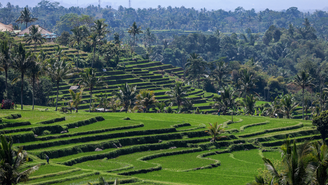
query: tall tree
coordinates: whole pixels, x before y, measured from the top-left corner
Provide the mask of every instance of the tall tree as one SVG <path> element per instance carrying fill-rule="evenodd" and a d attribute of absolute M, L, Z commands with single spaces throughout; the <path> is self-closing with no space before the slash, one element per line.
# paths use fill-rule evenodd
<path fill-rule="evenodd" d="M 292 95 L 288 94 L 287 94 L 283 96 L 282 95 L 280 102 L 281 100 L 281 110 L 285 115 L 287 119 L 291 118 L 291 116 L 294 110 L 295 110 L 298 105 L 295 101 Z"/>
<path fill-rule="evenodd" d="M 302 118 L 304 121 L 304 92 L 305 88 L 314 85 L 312 84 L 312 80 L 313 80 L 308 72 L 304 71 L 303 71 L 299 74 L 297 74 L 293 83 L 302 88 Z"/>
<path fill-rule="evenodd" d="M 78 112 L 78 107 L 82 100 L 83 92 L 83 88 L 82 90 L 81 88 L 79 92 L 74 92 L 73 90 L 69 89 L 69 91 L 71 98 L 71 102 L 70 100 L 71 105 L 75 107 L 76 113 Z"/>
<path fill-rule="evenodd" d="M 39 169 L 40 165 L 40 164 L 24 170 L 22 166 L 27 159 L 28 159 L 27 152 L 23 150 L 23 147 L 21 147 L 17 150 L 14 150 L 13 145 L 13 141 L 11 137 L 9 141 L 8 142 L 4 135 L 0 136 L 1 141 L 0 146 L 0 159 L 1 157 L 0 166 L 1 170 L 0 180 L 1 184 L 6 185 L 18 184 L 18 183 L 22 182 L 26 182 L 28 179 L 30 174 Z"/>
<path fill-rule="evenodd" d="M 180 107 L 188 94 L 188 90 L 186 86 L 183 86 L 183 83 L 179 82 L 176 82 L 175 86 L 170 88 L 172 89 L 171 90 L 166 92 L 165 94 L 166 94 L 170 97 L 170 101 L 173 103 L 177 104 L 178 108 L 178 112 L 180 109 Z"/>
<path fill-rule="evenodd" d="M 218 85 L 218 89 L 219 91 L 222 87 L 222 85 L 225 81 L 229 72 L 228 66 L 224 61 L 225 57 L 221 57 L 221 58 L 211 63 L 211 76 L 217 81 L 219 86 Z"/>
<path fill-rule="evenodd" d="M 92 94 L 93 89 L 97 87 L 101 87 L 105 85 L 105 83 L 103 80 L 103 76 L 99 77 L 96 76 L 96 72 L 95 69 L 91 68 L 86 68 L 84 71 L 84 72 L 79 73 L 80 77 L 80 80 L 77 81 L 78 84 L 89 89 L 90 91 L 90 106 L 89 111 L 91 112 Z"/>
<path fill-rule="evenodd" d="M 21 12 L 20 16 L 19 17 L 16 21 L 17 22 L 21 23 L 25 23 L 27 29 L 28 22 L 29 23 L 34 22 L 39 19 L 35 18 L 33 18 L 31 13 L 29 9 L 26 6 Z"/>
<path fill-rule="evenodd" d="M 120 100 L 122 107 L 121 111 L 125 109 L 126 113 L 128 112 L 128 109 L 132 107 L 135 104 L 137 93 L 138 95 L 137 86 L 131 86 L 127 84 L 129 83 L 125 83 L 119 87 L 119 91 L 118 92 L 114 92 L 114 95 Z"/>
<path fill-rule="evenodd" d="M 154 108 L 156 103 L 158 102 L 155 97 L 155 95 L 154 91 L 145 90 L 141 90 L 137 96 L 136 97 L 137 101 L 136 99 L 135 105 L 136 104 L 135 108 L 139 110 L 145 110 L 145 112 L 148 112 L 150 108 Z"/>
<path fill-rule="evenodd" d="M 46 39 L 42 37 L 41 33 L 39 32 L 39 28 L 37 26 L 33 25 L 29 28 L 29 34 L 25 36 L 25 40 L 27 44 L 29 44 L 33 42 L 34 42 L 34 50 L 36 50 L 36 46 L 39 45 L 41 46 L 45 41 Z"/>
<path fill-rule="evenodd" d="M 21 42 L 14 50 L 15 50 L 14 53 L 13 61 L 12 65 L 14 69 L 21 73 L 21 78 L 20 76 L 21 84 L 21 108 L 23 111 L 23 96 L 24 80 L 24 76 L 27 71 L 33 64 L 33 63 L 36 59 L 35 55 L 29 52 L 27 53 L 25 49 L 22 44 Z"/>
<path fill-rule="evenodd" d="M 203 75 L 206 74 L 206 68 L 208 65 L 206 61 L 201 58 L 198 54 L 194 53 L 192 53 L 189 58 L 187 63 L 185 64 L 186 70 L 185 72 L 189 79 L 197 79 L 197 83 L 199 87 L 200 80 Z"/>
<path fill-rule="evenodd" d="M 0 62 L 1 66 L 5 72 L 5 81 L 6 95 L 7 97 L 5 98 L 9 98 L 8 85 L 8 71 L 11 65 L 12 59 L 11 61 L 10 52 L 10 48 L 7 40 L 6 42 L 5 40 L 0 43 Z"/>
<path fill-rule="evenodd" d="M 110 31 L 107 29 L 108 25 L 104 23 L 104 20 L 102 19 L 100 20 L 96 20 L 91 28 L 92 34 L 90 36 L 91 41 L 92 39 L 93 47 L 93 60 L 91 66 L 92 68 L 95 58 L 95 53 L 97 46 L 97 44 L 101 42 Z"/>
<path fill-rule="evenodd" d="M 240 87 L 240 91 L 244 94 L 244 98 L 247 95 L 251 94 L 249 93 L 257 86 L 255 85 L 256 79 L 255 74 L 248 69 L 243 69 L 239 72 L 240 78 L 238 80 L 238 84 Z"/>
<path fill-rule="evenodd" d="M 47 73 L 50 77 L 56 84 L 57 88 L 56 99 L 56 110 L 57 112 L 58 103 L 59 87 L 59 83 L 60 81 L 69 77 L 72 76 L 72 66 L 70 62 L 65 62 L 64 60 L 60 60 L 57 58 L 51 58 L 45 63 L 45 67 L 44 68 Z"/>
<path fill-rule="evenodd" d="M 237 96 L 234 94 L 236 94 L 234 90 L 232 88 L 226 87 L 228 88 L 223 88 L 223 90 L 221 94 L 221 96 L 217 96 L 213 97 L 213 99 L 215 102 L 213 106 L 213 108 L 219 109 L 225 114 L 227 113 L 230 108 L 232 111 L 231 116 L 232 114 L 232 121 L 233 123 L 234 108 L 235 110 Z"/>
<path fill-rule="evenodd" d="M 133 44 L 135 47 L 136 43 L 136 35 L 140 35 L 139 34 L 144 32 L 142 31 L 140 26 L 138 27 L 135 21 L 132 26 L 130 26 L 129 30 L 128 28 L 128 33 L 133 36 L 134 43 Z"/>
<path fill-rule="evenodd" d="M 41 63 L 39 61 L 35 60 L 36 61 L 33 61 L 30 67 L 27 72 L 27 75 L 31 78 L 32 84 L 32 93 L 33 91 L 32 100 L 32 110 L 34 110 L 35 96 L 35 84 L 39 77 L 40 77 L 42 68 L 41 67 Z"/>

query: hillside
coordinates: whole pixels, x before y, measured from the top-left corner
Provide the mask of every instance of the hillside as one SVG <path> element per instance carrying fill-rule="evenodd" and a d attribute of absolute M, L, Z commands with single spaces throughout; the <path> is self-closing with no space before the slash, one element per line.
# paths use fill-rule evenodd
<path fill-rule="evenodd" d="M 121 183 L 134 184 L 245 184 L 251 181 L 259 168 L 264 168 L 261 156 L 263 155 L 271 159 L 280 159 L 280 154 L 275 149 L 281 145 L 287 135 L 299 142 L 311 139 L 317 140 L 321 135 L 314 129 L 309 121 L 281 119 L 253 116 L 235 116 L 232 124 L 230 116 L 201 115 L 189 114 L 141 114 L 119 113 L 79 113 L 67 114 L 45 111 L 11 111 L 0 110 L 2 121 L 0 130 L 13 138 L 15 147 L 23 146 L 33 160 L 24 165 L 31 166 L 41 162 L 41 168 L 31 176 L 27 184 L 85 184 L 89 182 L 98 183 L 98 176 L 102 176 L 111 183 L 116 178 L 120 179 Z M 224 125 L 226 137 L 214 144 L 210 141 L 211 137 L 205 132 L 208 122 L 217 122 Z M 50 164 L 46 164 L 45 155 L 50 156 Z M 128 116 L 131 120 L 124 120 Z"/>
<path fill-rule="evenodd" d="M 97 77 L 103 76 L 105 83 L 109 86 L 106 88 L 95 88 L 93 91 L 93 100 L 102 93 L 104 95 L 106 94 L 110 97 L 113 91 L 117 91 L 119 86 L 126 83 L 137 86 L 137 90 L 142 90 L 142 89 L 154 91 L 157 100 L 162 101 L 169 100 L 169 96 L 165 95 L 165 92 L 170 90 L 170 88 L 174 86 L 176 80 L 179 80 L 184 74 L 183 68 L 175 67 L 169 64 L 164 64 L 160 62 L 155 62 L 140 58 L 134 60 L 130 58 L 121 58 L 119 64 L 119 69 L 107 68 L 106 72 L 99 70 L 97 73 Z M 192 99 L 194 110 L 198 107 L 201 111 L 214 112 L 210 105 L 211 101 L 210 98 L 213 97 L 213 93 L 208 93 L 203 90 L 188 86 L 188 90 L 189 90 L 187 98 Z M 65 107 L 70 99 L 69 90 L 70 87 L 77 84 L 75 82 L 79 79 L 79 75 L 75 73 L 75 75 L 61 82 L 59 88 L 60 92 L 59 94 L 60 98 L 59 105 L 65 104 Z M 49 56 L 53 54 L 58 45 L 49 43 L 34 50 L 33 46 L 26 46 L 26 48 L 33 52 L 38 53 L 42 50 L 46 54 Z M 89 97 L 89 89 L 84 89 L 83 102 L 78 109 L 89 110 L 90 95 Z M 78 55 L 78 51 L 75 49 L 59 46 L 63 49 L 63 55 L 71 60 L 74 56 Z M 52 95 L 48 98 L 55 98 L 57 90 L 56 85 L 53 88 Z M 81 58 L 86 58 L 89 54 L 80 51 Z M 78 69 L 80 72 L 82 69 Z M 175 110 L 177 107 L 173 107 Z"/>

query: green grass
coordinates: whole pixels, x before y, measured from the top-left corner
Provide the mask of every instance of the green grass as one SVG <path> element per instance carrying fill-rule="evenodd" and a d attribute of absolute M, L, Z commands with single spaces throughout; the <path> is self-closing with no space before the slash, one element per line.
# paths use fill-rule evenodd
<path fill-rule="evenodd" d="M 37 183 L 53 183 L 66 185 L 73 184 L 87 184 L 88 182 L 97 183 L 100 176 L 104 176 L 106 180 L 111 181 L 118 177 L 122 179 L 131 178 L 138 178 L 138 182 L 132 184 L 186 184 L 190 185 L 215 184 L 245 184 L 252 181 L 260 168 L 265 168 L 261 156 L 262 155 L 272 160 L 279 160 L 281 154 L 277 151 L 261 153 L 258 149 L 236 151 L 229 153 L 216 154 L 201 158 L 199 155 L 215 151 L 224 151 L 228 146 L 217 148 L 209 143 L 210 137 L 205 132 L 208 123 L 226 123 L 231 120 L 231 116 L 223 116 L 199 114 L 165 114 L 149 113 L 145 114 L 135 113 L 90 113 L 84 112 L 64 114 L 52 111 L 41 111 L 46 107 L 37 107 L 40 109 L 34 111 L 6 110 L 0 110 L 0 117 L 12 114 L 21 114 L 22 118 L 4 121 L 11 122 L 30 121 L 32 125 L 1 129 L 8 130 L 19 128 L 31 129 L 38 126 L 45 126 L 36 123 L 41 121 L 66 116 L 66 121 L 49 124 L 62 126 L 82 120 L 89 119 L 100 115 L 106 120 L 75 128 L 68 129 L 67 137 L 55 138 L 66 134 L 54 134 L 47 136 L 39 136 L 36 141 L 14 144 L 14 146 L 27 146 L 33 144 L 41 144 L 45 146 L 27 151 L 33 161 L 26 164 L 30 166 L 39 163 L 46 163 L 46 161 L 35 156 L 48 151 L 56 152 L 61 149 L 62 157 L 50 158 L 50 164 L 42 165 L 39 170 L 31 175 L 32 179 L 28 184 Z M 271 142 L 282 141 L 281 136 L 294 132 L 294 137 L 300 139 L 318 135 L 313 129 L 311 121 L 288 119 L 282 119 L 254 116 L 234 116 L 234 123 L 224 124 L 225 130 L 240 130 L 235 135 L 235 139 L 220 142 L 229 144 L 233 142 L 244 143 L 248 141 L 252 143 L 255 138 L 260 138 L 263 145 Z M 107 154 L 116 152 L 117 148 L 105 148 L 101 151 L 94 151 L 94 147 L 83 152 L 77 149 L 81 146 L 92 146 L 102 143 L 107 143 L 125 138 L 126 136 L 117 135 L 113 138 L 106 135 L 142 130 L 146 131 L 164 128 L 170 128 L 174 125 L 188 123 L 192 126 L 177 127 L 177 132 L 163 133 L 165 137 L 170 134 L 180 134 L 177 139 L 169 138 L 163 139 L 162 145 L 169 141 L 189 143 L 195 146 L 200 145 L 204 147 L 202 151 L 198 152 L 157 157 L 150 160 L 141 160 L 147 156 L 192 149 L 182 147 L 167 149 L 160 144 L 162 149 L 151 150 L 145 149 L 141 152 L 129 151 L 133 145 L 127 145 L 121 148 L 127 152 L 115 158 L 93 160 L 101 157 L 86 157 L 99 154 Z M 289 130 L 277 131 L 244 138 L 237 137 L 240 135 L 257 133 L 267 129 L 271 129 L 298 125 L 302 121 L 303 127 Z M 159 166 L 162 166 L 162 170 L 135 174 L 129 177 L 125 176 L 120 176 L 116 174 L 138 170 L 147 170 Z M 203 169 L 186 172 L 181 171 L 199 168 L 219 161 L 221 165 L 210 169 Z M 143 127 L 118 130 L 107 130 L 116 128 L 143 124 Z M 78 159 L 85 159 L 72 166 L 65 166 L 60 164 Z M 136 139 L 156 135 L 150 133 L 146 135 L 133 135 L 127 137 Z M 248 127 L 241 132 L 240 128 L 244 126 L 266 122 L 267 124 Z M 68 144 L 58 143 L 52 146 L 46 144 L 55 141 L 64 141 Z M 9 135 L 19 135 L 29 132 L 21 131 Z M 146 146 L 151 143 L 141 143 L 138 147 Z M 77 147 L 75 152 L 68 153 L 73 147 Z M 152 145 L 158 145 L 156 141 L 151 141 Z M 107 136 L 100 139 L 93 136 Z M 128 116 L 131 120 L 122 120 Z M 91 134 L 87 131 L 98 131 Z M 165 92 L 163 89 L 155 92 Z M 210 103 L 203 103 L 199 105 L 207 105 Z"/>

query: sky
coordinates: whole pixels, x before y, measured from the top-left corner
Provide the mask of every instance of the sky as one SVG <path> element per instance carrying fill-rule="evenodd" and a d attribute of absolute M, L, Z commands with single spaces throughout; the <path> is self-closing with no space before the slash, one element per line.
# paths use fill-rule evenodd
<path fill-rule="evenodd" d="M 247 10 L 254 8 L 257 12 L 268 8 L 274 10 L 284 10 L 290 7 L 298 7 L 299 10 L 307 11 L 312 10 L 328 10 L 328 0 L 160 0 L 131 0 L 131 4 L 132 8 L 147 8 L 151 7 L 156 8 L 159 4 L 163 7 L 171 6 L 174 7 L 179 7 L 184 6 L 188 8 L 194 7 L 196 9 L 200 9 L 205 7 L 208 10 L 216 9 L 233 10 L 240 6 Z M 55 1 L 60 2 L 61 5 L 66 7 L 79 5 L 84 7 L 94 3 L 94 5 L 98 4 L 98 0 L 48 0 L 54 2 Z M 9 2 L 15 5 L 25 6 L 27 5 L 31 7 L 35 5 L 42 0 L 0 0 L 3 5 L 7 4 Z M 121 5 L 127 8 L 129 4 L 129 0 L 101 0 L 101 6 L 105 6 L 108 5 L 116 8 Z"/>

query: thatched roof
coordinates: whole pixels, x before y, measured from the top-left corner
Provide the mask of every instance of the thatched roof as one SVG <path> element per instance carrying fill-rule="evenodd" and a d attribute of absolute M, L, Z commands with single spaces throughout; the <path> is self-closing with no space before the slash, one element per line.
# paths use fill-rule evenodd
<path fill-rule="evenodd" d="M 2 23 L 0 23 L 0 31 L 7 31 L 11 32 L 14 31 L 13 25 L 11 24 L 7 25 Z"/>
<path fill-rule="evenodd" d="M 53 34 L 50 32 L 38 25 L 34 25 L 37 27 L 38 27 L 38 30 L 42 35 Z M 26 34 L 24 33 L 29 34 L 29 30 L 31 26 L 32 28 L 32 25 L 27 28 L 23 30 L 19 33 L 19 35 L 23 35 Z"/>

